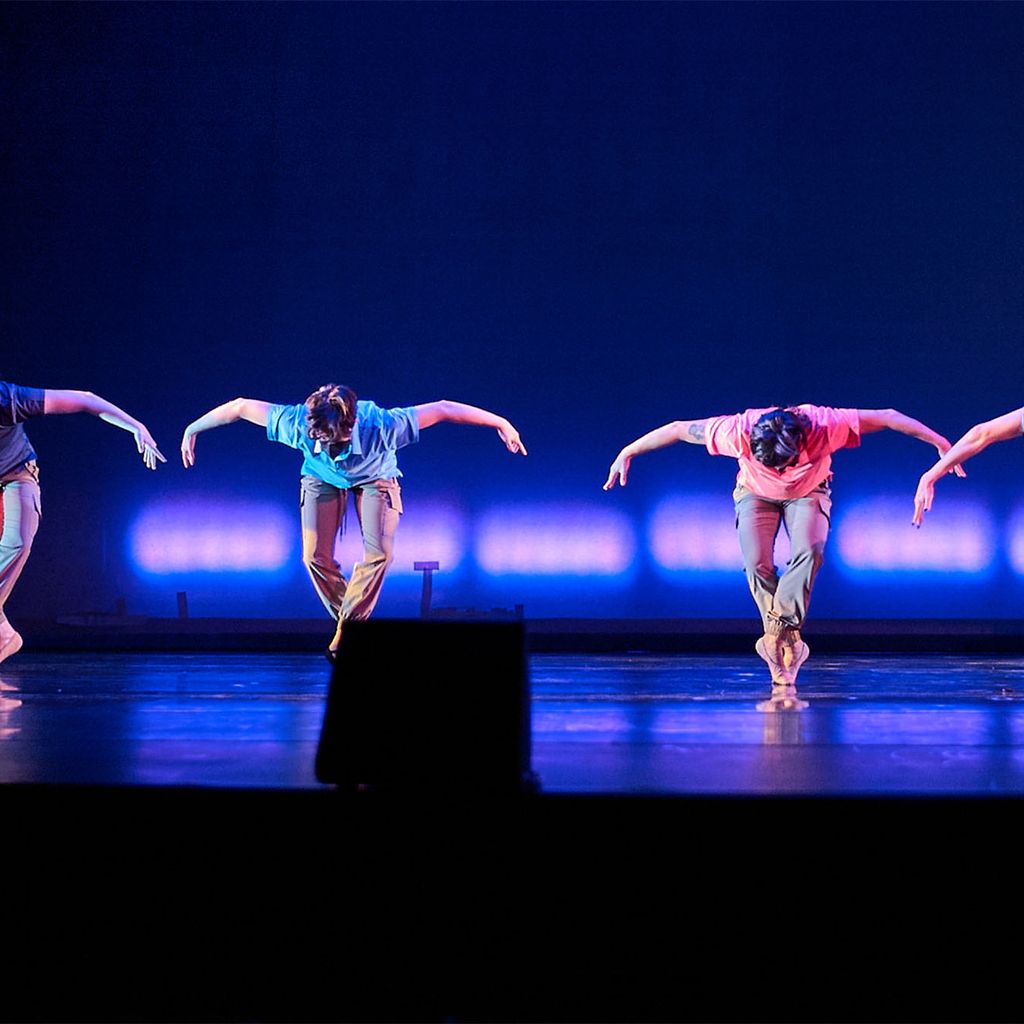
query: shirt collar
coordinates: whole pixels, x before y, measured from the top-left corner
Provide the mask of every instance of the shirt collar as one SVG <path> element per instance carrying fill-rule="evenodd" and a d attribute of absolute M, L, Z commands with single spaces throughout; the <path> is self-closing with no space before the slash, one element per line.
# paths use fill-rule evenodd
<path fill-rule="evenodd" d="M 352 437 L 348 446 L 339 454 L 338 458 L 346 458 L 352 455 L 363 455 L 359 433 L 359 425 L 358 418 L 353 427 Z M 313 447 L 313 451 L 315 455 L 321 454 L 324 450 L 324 446 L 320 440 L 316 440 Z"/>

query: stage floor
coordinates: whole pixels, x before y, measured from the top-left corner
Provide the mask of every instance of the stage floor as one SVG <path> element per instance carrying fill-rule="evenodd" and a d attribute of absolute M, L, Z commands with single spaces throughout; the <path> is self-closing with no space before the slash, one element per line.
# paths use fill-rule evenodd
<path fill-rule="evenodd" d="M 766 672 L 756 655 L 534 654 L 529 658 L 532 720 L 532 765 L 544 794 L 1005 796 L 1024 794 L 1024 657 L 941 654 L 813 656 L 800 674 L 800 696 L 810 704 L 806 710 L 767 714 L 755 708 L 767 691 Z M 308 653 L 23 653 L 0 667 L 0 783 L 128 786 L 323 789 L 314 776 L 314 761 L 331 669 L 322 656 Z"/>

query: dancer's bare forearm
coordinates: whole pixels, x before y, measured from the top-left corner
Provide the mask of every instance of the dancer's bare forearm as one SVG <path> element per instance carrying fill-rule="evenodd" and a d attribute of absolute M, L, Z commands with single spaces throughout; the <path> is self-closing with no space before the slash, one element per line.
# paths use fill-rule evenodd
<path fill-rule="evenodd" d="M 187 469 L 195 464 L 195 436 L 204 431 L 243 420 L 266 428 L 271 403 L 247 398 L 237 398 L 212 409 L 195 420 L 184 429 L 181 445 L 181 453 L 183 464 Z"/>
<path fill-rule="evenodd" d="M 684 421 L 674 421 L 657 428 L 643 435 L 624 447 L 616 457 L 611 466 L 603 489 L 610 490 L 618 483 L 622 486 L 626 486 L 631 461 L 636 456 L 681 442 L 705 445 L 706 419 Z"/>
<path fill-rule="evenodd" d="M 157 462 L 166 462 L 150 432 L 143 423 L 106 399 L 90 391 L 46 389 L 44 393 L 44 415 L 60 415 L 78 413 L 88 413 L 132 434 L 135 439 L 137 449 L 148 469 L 155 469 Z"/>

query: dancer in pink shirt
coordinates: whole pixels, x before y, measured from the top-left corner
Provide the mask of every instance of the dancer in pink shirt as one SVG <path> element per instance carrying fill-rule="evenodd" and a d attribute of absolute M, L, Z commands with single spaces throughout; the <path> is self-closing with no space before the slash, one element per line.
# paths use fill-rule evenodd
<path fill-rule="evenodd" d="M 888 428 L 932 444 L 942 457 L 950 448 L 950 442 L 927 426 L 895 410 L 863 410 L 803 405 L 748 410 L 739 414 L 668 423 L 644 435 L 624 447 L 612 463 L 604 490 L 625 485 L 633 457 L 682 441 L 703 445 L 710 454 L 737 458 L 738 468 L 734 498 L 739 542 L 750 589 L 762 617 L 763 633 L 754 646 L 771 671 L 771 698 L 757 706 L 770 712 L 807 706 L 796 697 L 796 677 L 810 650 L 800 633 L 829 532 L 831 515 L 831 455 L 837 450 L 859 446 L 863 435 Z M 785 526 L 791 542 L 792 555 L 784 573 L 778 574 L 774 559 L 774 547 L 780 524 Z"/>

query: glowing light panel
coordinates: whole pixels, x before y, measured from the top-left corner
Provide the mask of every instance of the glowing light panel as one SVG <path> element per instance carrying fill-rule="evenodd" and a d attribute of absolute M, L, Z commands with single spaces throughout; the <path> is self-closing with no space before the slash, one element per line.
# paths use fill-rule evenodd
<path fill-rule="evenodd" d="M 299 527 L 296 513 L 288 513 L 270 504 L 239 500 L 191 498 L 162 500 L 146 505 L 129 532 L 131 556 L 137 568 L 149 573 L 160 574 L 187 572 L 275 572 L 286 564 L 298 542 Z"/>
<path fill-rule="evenodd" d="M 555 504 L 498 507 L 486 513 L 478 523 L 474 548 L 477 565 L 489 575 L 593 576 L 606 577 L 622 574 L 631 566 L 636 550 L 634 528 L 625 516 L 617 511 L 580 504 Z"/>
<path fill-rule="evenodd" d="M 466 530 L 464 518 L 459 510 L 445 505 L 425 505 L 415 504 L 402 515 L 394 538 L 394 559 L 388 571 L 390 575 L 420 575 L 413 567 L 415 561 L 438 561 L 441 572 L 447 573 L 455 570 L 464 559 Z M 344 532 L 335 545 L 335 557 L 347 577 L 354 563 L 363 559 L 363 545 L 358 521 L 354 509 L 350 507 Z"/>
<path fill-rule="evenodd" d="M 728 496 L 697 494 L 693 495 L 670 495 L 658 504 L 650 518 L 647 533 L 650 552 L 657 565 L 669 571 L 735 572 L 743 570 L 743 561 L 736 529 L 734 505 Z M 775 564 L 783 569 L 790 556 L 791 545 L 784 528 L 780 526 L 775 547 Z"/>
<path fill-rule="evenodd" d="M 991 564 L 996 550 L 994 526 L 988 511 L 977 503 L 943 501 L 933 512 L 926 514 L 924 525 L 918 530 L 910 525 L 913 502 L 904 497 L 871 499 L 854 506 L 844 515 L 835 532 L 835 545 L 840 559 L 846 566 L 857 570 L 899 572 L 980 573 Z"/>
<path fill-rule="evenodd" d="M 1024 575 L 1024 505 L 1016 510 L 1007 527 L 1007 551 L 1011 566 L 1017 574 Z"/>

